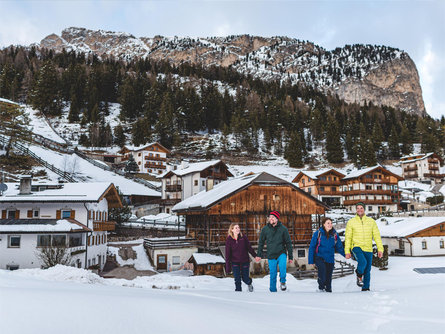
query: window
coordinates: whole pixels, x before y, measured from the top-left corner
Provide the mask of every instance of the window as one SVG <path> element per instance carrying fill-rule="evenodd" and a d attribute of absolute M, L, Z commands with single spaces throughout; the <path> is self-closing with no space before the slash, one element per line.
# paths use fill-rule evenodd
<path fill-rule="evenodd" d="M 7 220 L 8 219 L 15 219 L 16 211 L 17 210 L 8 210 Z"/>
<path fill-rule="evenodd" d="M 310 195 L 311 193 L 311 187 L 309 187 L 307 191 Z"/>
<path fill-rule="evenodd" d="M 198 180 L 194 180 L 194 186 L 198 186 Z"/>
<path fill-rule="evenodd" d="M 37 238 L 37 247 L 47 247 L 51 245 L 51 235 L 38 235 Z"/>
<path fill-rule="evenodd" d="M 400 239 L 399 242 L 399 249 L 404 250 L 405 246 L 404 248 L 404 241 Z"/>
<path fill-rule="evenodd" d="M 304 258 L 306 256 L 305 251 L 304 249 L 299 249 L 298 251 L 297 249 L 297 254 L 298 258 Z"/>
<path fill-rule="evenodd" d="M 71 210 L 63 210 L 62 213 L 61 218 L 62 216 L 62 219 L 70 218 L 71 216 Z"/>
<path fill-rule="evenodd" d="M 39 210 L 33 210 L 33 218 L 38 218 L 39 216 Z"/>
<path fill-rule="evenodd" d="M 372 206 L 368 206 L 368 211 L 372 211 Z"/>
<path fill-rule="evenodd" d="M 336 192 L 337 190 L 337 188 L 335 187 L 331 187 L 331 191 Z"/>
<path fill-rule="evenodd" d="M 325 191 L 325 187 L 323 186 L 321 186 L 320 189 L 320 191 Z"/>
<path fill-rule="evenodd" d="M 207 181 L 203 180 L 202 181 L 202 186 L 205 186 L 205 182 Z"/>
<path fill-rule="evenodd" d="M 444 240 L 440 240 L 439 242 L 439 246 L 441 249 L 445 248 L 444 245 Z"/>
<path fill-rule="evenodd" d="M 75 247 L 82 246 L 83 244 L 82 234 L 80 233 L 72 233 L 74 234 L 70 234 L 69 239 L 69 247 Z M 93 238 L 93 244 L 94 242 L 94 236 Z"/>
<path fill-rule="evenodd" d="M 175 265 L 179 265 L 180 263 L 180 256 L 173 256 L 172 259 L 172 264 Z"/>
<path fill-rule="evenodd" d="M 422 241 L 422 249 L 425 250 L 427 249 L 427 242 L 426 241 Z"/>
<path fill-rule="evenodd" d="M 170 208 L 166 208 L 166 213 L 170 214 Z"/>
<path fill-rule="evenodd" d="M 88 259 L 88 267 L 92 266 L 91 265 L 91 259 Z"/>
<path fill-rule="evenodd" d="M 440 231 L 443 232 L 444 230 L 444 226 L 442 223 L 440 226 Z"/>
<path fill-rule="evenodd" d="M 55 247 L 65 247 L 66 245 L 66 235 L 53 235 L 52 238 L 52 246 Z"/>
<path fill-rule="evenodd" d="M 21 236 L 17 235 L 19 236 L 8 236 L 8 248 L 20 248 L 20 244 Z"/>

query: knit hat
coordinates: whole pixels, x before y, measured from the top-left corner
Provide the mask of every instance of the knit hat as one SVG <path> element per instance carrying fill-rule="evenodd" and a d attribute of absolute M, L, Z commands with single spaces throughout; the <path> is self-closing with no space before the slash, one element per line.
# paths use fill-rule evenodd
<path fill-rule="evenodd" d="M 270 214 L 271 215 L 275 216 L 278 220 L 280 217 L 280 213 L 277 211 L 271 211 Z"/>
<path fill-rule="evenodd" d="M 363 202 L 359 202 L 357 203 L 356 203 L 355 207 L 356 205 L 356 207 L 360 205 L 361 206 L 364 208 L 365 208 L 365 204 Z"/>

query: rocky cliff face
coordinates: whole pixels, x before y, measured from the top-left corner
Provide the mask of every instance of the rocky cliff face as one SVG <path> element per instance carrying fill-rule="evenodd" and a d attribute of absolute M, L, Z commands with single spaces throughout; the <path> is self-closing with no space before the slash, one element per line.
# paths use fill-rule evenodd
<path fill-rule="evenodd" d="M 110 56 L 127 61 L 136 58 L 148 58 L 158 60 L 167 60 L 175 64 L 186 62 L 208 66 L 229 66 L 244 74 L 249 74 L 265 80 L 289 80 L 294 83 L 301 83 L 312 86 L 320 90 L 333 93 L 349 102 L 356 102 L 362 104 L 366 101 L 379 105 L 385 105 L 423 115 L 425 111 L 419 79 L 415 64 L 405 52 L 390 47 L 365 45 L 349 45 L 329 51 L 310 42 L 284 37 L 267 38 L 255 36 L 243 35 L 213 38 L 168 38 L 160 36 L 137 38 L 129 34 L 103 31 L 94 31 L 81 28 L 69 28 L 62 31 L 61 37 L 53 34 L 40 41 L 40 46 L 60 52 L 64 49 L 96 55 L 101 58 Z"/>

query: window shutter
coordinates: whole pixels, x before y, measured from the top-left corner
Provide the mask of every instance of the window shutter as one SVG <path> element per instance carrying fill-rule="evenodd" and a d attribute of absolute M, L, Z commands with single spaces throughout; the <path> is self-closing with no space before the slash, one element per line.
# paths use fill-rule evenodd
<path fill-rule="evenodd" d="M 33 210 L 27 210 L 27 216 L 28 218 L 32 218 L 33 216 Z"/>
<path fill-rule="evenodd" d="M 15 213 L 15 219 L 19 219 L 20 217 L 20 210 L 16 210 Z"/>
<path fill-rule="evenodd" d="M 57 210 L 56 213 L 56 219 L 61 219 L 61 210 Z"/>
<path fill-rule="evenodd" d="M 71 210 L 70 215 L 70 217 L 71 219 L 75 219 L 75 210 Z"/>
<path fill-rule="evenodd" d="M 2 210 L 2 219 L 6 219 L 7 213 L 7 211 L 6 210 Z"/>

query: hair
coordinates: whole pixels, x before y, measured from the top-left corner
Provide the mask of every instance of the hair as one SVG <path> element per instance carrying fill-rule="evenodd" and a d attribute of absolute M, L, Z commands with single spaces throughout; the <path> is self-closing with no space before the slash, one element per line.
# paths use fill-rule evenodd
<path fill-rule="evenodd" d="M 231 223 L 228 230 L 228 236 L 232 236 L 230 237 L 234 238 L 234 235 L 232 230 L 234 227 L 234 226 L 238 225 L 239 227 L 239 224 L 237 223 Z M 241 230 L 239 235 L 242 237 L 243 236 Z"/>
<path fill-rule="evenodd" d="M 330 220 L 332 223 L 332 219 L 328 217 L 324 217 L 322 220 L 322 227 L 324 230 L 326 234 L 327 239 L 329 238 L 330 234 L 334 233 L 333 232 L 333 227 L 329 232 L 329 234 L 324 225 L 326 222 L 326 221 Z"/>

